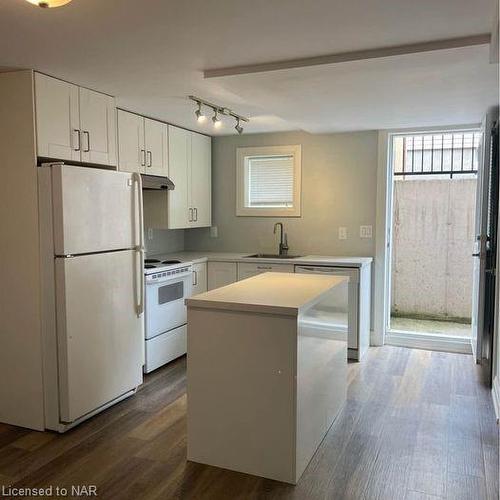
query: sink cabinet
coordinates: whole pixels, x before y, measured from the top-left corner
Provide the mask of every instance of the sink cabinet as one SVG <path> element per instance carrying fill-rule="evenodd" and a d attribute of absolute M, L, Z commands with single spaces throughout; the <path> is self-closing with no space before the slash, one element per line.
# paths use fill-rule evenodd
<path fill-rule="evenodd" d="M 267 272 L 273 272 L 294 273 L 294 266 L 290 264 L 286 264 L 252 263 L 238 263 L 238 281 L 260 274 Z"/>

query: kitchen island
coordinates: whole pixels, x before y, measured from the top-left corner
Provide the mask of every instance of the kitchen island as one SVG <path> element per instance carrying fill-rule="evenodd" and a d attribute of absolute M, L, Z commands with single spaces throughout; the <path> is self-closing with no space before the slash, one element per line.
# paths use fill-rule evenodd
<path fill-rule="evenodd" d="M 298 480 L 345 402 L 346 394 L 347 352 L 348 277 L 281 273 L 266 273 L 187 299 L 188 315 L 188 460 L 295 484 Z M 317 307 L 330 311 L 332 318 L 327 327 L 319 327 L 307 320 Z"/>

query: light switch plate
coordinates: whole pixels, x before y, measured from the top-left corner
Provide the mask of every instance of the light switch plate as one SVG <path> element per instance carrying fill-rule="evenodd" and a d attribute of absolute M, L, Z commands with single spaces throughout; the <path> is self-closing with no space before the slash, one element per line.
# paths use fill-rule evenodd
<path fill-rule="evenodd" d="M 338 230 L 338 239 L 341 240 L 347 240 L 347 227 L 339 227 Z"/>
<path fill-rule="evenodd" d="M 363 238 L 368 239 L 372 238 L 372 226 L 370 225 L 365 225 L 367 226 L 361 225 L 360 228 L 360 238 Z"/>
<path fill-rule="evenodd" d="M 209 232 L 210 238 L 218 238 L 218 227 L 216 226 L 211 226 Z"/>

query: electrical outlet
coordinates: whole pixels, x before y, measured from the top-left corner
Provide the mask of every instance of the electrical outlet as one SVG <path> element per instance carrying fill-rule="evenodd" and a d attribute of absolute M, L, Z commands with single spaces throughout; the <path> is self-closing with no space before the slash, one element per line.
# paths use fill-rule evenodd
<path fill-rule="evenodd" d="M 362 226 L 364 225 L 360 226 L 360 238 L 363 238 L 368 239 L 372 238 L 372 226 L 370 225 Z"/>
<path fill-rule="evenodd" d="M 153 228 L 148 228 L 147 231 L 148 236 L 148 240 L 152 241 L 154 238 Z"/>
<path fill-rule="evenodd" d="M 211 238 L 218 238 L 218 227 L 216 226 L 211 226 L 209 232 L 210 239 Z"/>
<path fill-rule="evenodd" d="M 347 227 L 339 227 L 338 230 L 338 239 L 341 240 L 347 240 Z"/>

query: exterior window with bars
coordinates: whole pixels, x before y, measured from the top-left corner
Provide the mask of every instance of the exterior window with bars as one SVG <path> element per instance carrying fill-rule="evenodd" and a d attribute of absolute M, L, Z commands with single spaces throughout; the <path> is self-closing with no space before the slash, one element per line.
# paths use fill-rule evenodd
<path fill-rule="evenodd" d="M 300 163 L 301 155 L 300 146 L 279 146 L 275 147 L 239 148 L 237 152 L 237 206 L 236 213 L 240 216 L 300 216 L 300 196 L 301 168 Z"/>
<path fill-rule="evenodd" d="M 408 177 L 432 176 L 439 175 L 452 178 L 456 176 L 463 177 L 477 174 L 482 136 L 481 131 L 452 131 L 440 133 L 402 135 L 394 139 L 394 175 Z"/>

